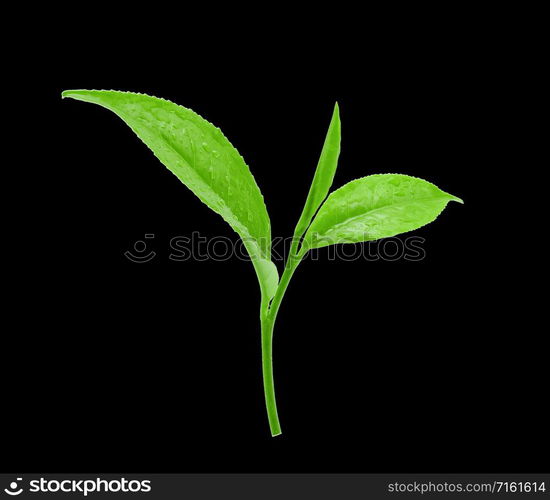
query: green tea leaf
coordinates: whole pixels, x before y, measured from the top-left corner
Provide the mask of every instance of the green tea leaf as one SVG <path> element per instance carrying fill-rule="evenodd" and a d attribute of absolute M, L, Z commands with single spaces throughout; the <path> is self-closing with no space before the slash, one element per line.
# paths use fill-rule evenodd
<path fill-rule="evenodd" d="M 338 103 L 336 103 L 334 109 L 332 117 L 317 167 L 302 214 L 296 227 L 294 236 L 300 238 L 306 230 L 319 207 L 326 198 L 333 181 L 338 162 L 340 152 L 341 126 Z"/>
<path fill-rule="evenodd" d="M 241 156 L 219 129 L 192 111 L 166 100 L 137 93 L 113 91 L 79 90 L 63 91 L 62 96 L 97 104 L 110 110 L 120 117 L 151 150 L 160 161 L 203 202 L 215 212 L 222 216 L 241 237 L 251 257 L 263 292 L 273 292 L 275 266 L 271 267 L 263 261 L 270 262 L 271 240 L 270 222 L 263 197 L 248 167 Z"/>
<path fill-rule="evenodd" d="M 381 174 L 364 177 L 350 182 L 332 193 L 321 208 L 306 234 L 302 251 L 338 243 L 353 243 L 389 237 L 416 229 L 435 220 L 450 200 L 462 203 L 459 198 L 444 192 L 429 182 L 413 177 L 397 174 Z"/>

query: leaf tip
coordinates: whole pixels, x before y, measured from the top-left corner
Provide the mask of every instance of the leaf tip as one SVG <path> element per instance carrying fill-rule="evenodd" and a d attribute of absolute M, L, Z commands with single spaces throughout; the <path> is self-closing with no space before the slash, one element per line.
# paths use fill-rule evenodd
<path fill-rule="evenodd" d="M 76 89 L 74 90 L 66 90 L 61 93 L 62 98 L 70 98 L 87 102 L 98 102 L 97 97 L 93 94 L 96 94 L 96 91 L 93 91 L 81 89 Z"/>
<path fill-rule="evenodd" d="M 62 99 L 66 98 L 70 98 L 74 97 L 74 93 L 79 92 L 76 90 L 63 90 L 61 94 Z"/>
<path fill-rule="evenodd" d="M 334 109 L 333 114 L 333 118 L 337 118 L 339 122 L 340 118 L 339 107 L 338 101 L 335 101 Z"/>
<path fill-rule="evenodd" d="M 330 125 L 329 126 L 329 132 L 340 134 L 341 126 L 341 122 L 338 102 L 336 100 L 335 103 L 333 112 Z"/>
<path fill-rule="evenodd" d="M 461 198 L 451 195 L 451 200 L 449 201 L 455 201 L 461 204 L 464 204 L 464 202 Z"/>

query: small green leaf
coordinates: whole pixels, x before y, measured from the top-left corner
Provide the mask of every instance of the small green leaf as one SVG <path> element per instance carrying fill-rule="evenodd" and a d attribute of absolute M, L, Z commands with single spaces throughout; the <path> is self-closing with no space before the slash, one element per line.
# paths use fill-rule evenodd
<path fill-rule="evenodd" d="M 381 174 L 364 177 L 350 182 L 332 193 L 321 208 L 306 234 L 301 252 L 338 243 L 353 243 L 389 237 L 416 229 L 435 220 L 450 200 L 462 203 L 459 198 L 444 192 L 429 182 L 413 177 L 397 174 Z"/>
<path fill-rule="evenodd" d="M 254 263 L 259 279 L 262 292 L 268 300 L 274 296 L 278 285 L 279 279 L 277 268 L 271 260 L 263 259 L 257 259 Z"/>
<path fill-rule="evenodd" d="M 81 90 L 63 91 L 62 96 L 97 104 L 110 110 L 120 117 L 151 150 L 164 165 L 203 202 L 215 212 L 222 216 L 242 238 L 253 262 L 262 291 L 273 292 L 274 273 L 265 271 L 269 266 L 262 261 L 270 262 L 271 242 L 270 221 L 262 195 L 248 167 L 241 156 L 219 129 L 192 111 L 166 100 L 137 93 L 113 91 Z"/>
<path fill-rule="evenodd" d="M 332 117 L 320 157 L 304 208 L 295 230 L 294 236 L 299 239 L 306 230 L 319 207 L 325 199 L 332 185 L 338 162 L 340 152 L 341 126 L 338 102 L 335 105 Z"/>

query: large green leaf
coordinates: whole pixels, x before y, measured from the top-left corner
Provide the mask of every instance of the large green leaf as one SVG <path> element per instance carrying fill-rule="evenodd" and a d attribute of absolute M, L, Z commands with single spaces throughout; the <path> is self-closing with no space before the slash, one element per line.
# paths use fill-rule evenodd
<path fill-rule="evenodd" d="M 113 91 L 79 90 L 63 91 L 62 96 L 97 104 L 110 110 L 121 118 L 152 151 L 159 160 L 173 173 L 202 201 L 215 212 L 222 216 L 241 237 L 251 257 L 263 292 L 271 298 L 274 292 L 274 273 L 278 282 L 275 265 L 270 261 L 271 238 L 270 221 L 262 195 L 248 167 L 241 156 L 219 129 L 192 111 L 166 100 L 137 93 Z"/>
<path fill-rule="evenodd" d="M 317 210 L 325 199 L 333 182 L 340 152 L 341 126 L 338 103 L 336 103 L 316 170 L 303 211 L 295 230 L 295 237 L 300 238 L 306 230 Z"/>
<path fill-rule="evenodd" d="M 434 185 L 421 179 L 399 174 L 381 174 L 364 177 L 350 182 L 332 193 L 323 205 L 306 233 L 302 251 L 338 243 L 352 243 L 375 240 L 414 230 L 435 220 L 450 200 L 463 203 L 459 198 L 444 192 Z"/>

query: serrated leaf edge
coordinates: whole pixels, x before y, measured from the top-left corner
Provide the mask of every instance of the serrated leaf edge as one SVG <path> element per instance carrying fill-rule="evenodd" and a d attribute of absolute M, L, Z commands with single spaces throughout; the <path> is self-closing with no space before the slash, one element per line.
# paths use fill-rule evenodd
<path fill-rule="evenodd" d="M 151 98 L 171 104 L 176 106 L 181 107 L 190 112 L 199 119 L 207 123 L 211 126 L 228 142 L 245 165 L 260 195 L 266 213 L 268 213 L 263 194 L 252 173 L 249 166 L 239 151 L 224 134 L 221 129 L 193 110 L 176 103 L 168 99 L 140 92 L 126 91 L 111 89 L 70 89 L 61 92 L 62 99 L 67 98 L 78 100 L 78 92 L 88 93 L 93 92 L 107 92 L 119 94 L 125 94 L 141 96 Z M 271 261 L 271 241 L 268 241 L 268 254 L 264 256 L 261 248 L 261 244 L 257 244 L 260 253 L 260 257 Z M 136 134 L 137 137 L 157 159 L 162 165 L 163 163 L 154 151 Z M 269 236 L 271 239 L 271 222 L 268 215 L 268 222 Z M 242 237 L 223 216 L 219 214 L 237 234 Z M 113 112 L 110 108 L 100 103 L 94 103 L 96 104 Z M 247 232 L 246 237 L 255 241 L 255 238 Z M 168 171 L 177 178 L 177 176 L 171 169 L 167 168 Z M 208 206 L 212 210 L 208 203 L 201 199 L 201 202 Z M 222 198 L 221 202 L 227 207 Z M 239 220 L 238 217 L 235 216 L 235 220 Z M 251 255 L 252 259 L 255 256 Z"/>
<path fill-rule="evenodd" d="M 366 178 L 386 176 L 397 176 L 415 179 L 431 185 L 441 192 L 442 196 L 438 196 L 419 198 L 412 201 L 432 200 L 440 198 L 447 199 L 447 203 L 442 208 L 440 212 L 432 220 L 413 229 L 396 233 L 386 237 L 390 237 L 402 234 L 406 234 L 426 226 L 436 220 L 446 207 L 450 201 L 455 201 L 459 203 L 464 204 L 463 200 L 442 190 L 434 183 L 418 177 L 405 174 L 393 173 L 386 173 L 382 174 L 373 174 L 354 179 L 350 181 L 331 192 L 319 209 L 316 216 L 320 213 L 325 203 L 329 202 L 331 195 L 351 184 Z M 316 242 L 322 242 L 324 238 L 313 239 L 318 233 L 309 234 L 309 228 L 304 237 L 305 245 L 302 246 L 300 254 L 304 254 L 311 249 L 316 248 L 320 248 L 334 244 L 355 244 L 361 242 L 347 242 L 329 243 L 320 247 L 311 247 Z M 335 229 L 349 223 L 349 222 L 364 216 L 363 214 L 346 219 L 346 221 L 333 226 Z M 389 206 L 395 205 L 386 205 L 369 211 L 371 213 L 384 209 Z M 311 221 L 310 229 L 314 224 L 316 217 Z M 382 238 L 376 238 L 373 240 L 363 240 L 366 241 L 375 241 Z M 402 203 L 407 205 L 407 202 Z"/>

